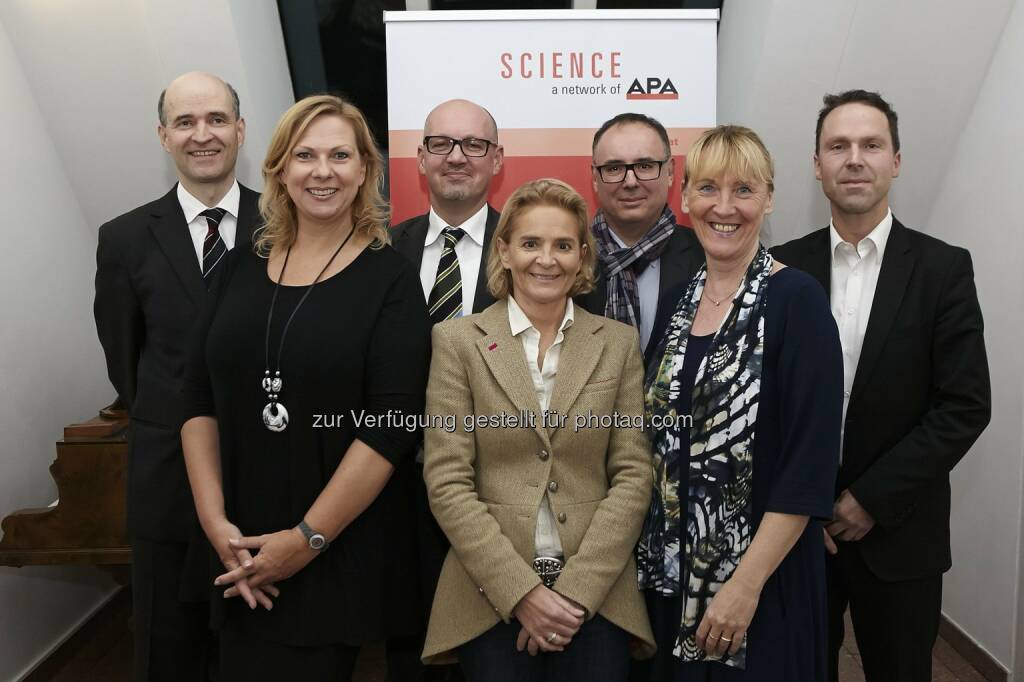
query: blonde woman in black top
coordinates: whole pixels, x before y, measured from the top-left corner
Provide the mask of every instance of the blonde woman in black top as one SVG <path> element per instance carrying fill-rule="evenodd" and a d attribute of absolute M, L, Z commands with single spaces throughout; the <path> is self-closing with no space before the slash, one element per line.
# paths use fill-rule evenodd
<path fill-rule="evenodd" d="M 267 223 L 252 249 L 237 249 L 230 256 L 221 286 L 198 328 L 186 390 L 186 419 L 181 436 L 199 519 L 222 565 L 215 582 L 224 595 L 215 622 L 221 632 L 222 679 L 349 679 L 359 646 L 378 639 L 388 642 L 390 679 L 416 678 L 421 611 L 414 581 L 404 580 L 404 569 L 415 560 L 406 491 L 416 433 L 403 419 L 422 412 L 429 351 L 429 324 L 416 273 L 387 243 L 386 206 L 379 193 L 383 164 L 360 111 L 337 97 L 320 96 L 303 99 L 288 110 L 279 122 L 263 167 L 265 186 L 260 209 Z"/>

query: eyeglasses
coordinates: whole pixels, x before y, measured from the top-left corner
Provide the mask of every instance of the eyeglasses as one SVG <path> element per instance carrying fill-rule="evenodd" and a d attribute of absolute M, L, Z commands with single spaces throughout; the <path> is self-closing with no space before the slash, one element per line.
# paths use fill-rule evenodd
<path fill-rule="evenodd" d="M 597 171 L 601 180 L 606 183 L 620 183 L 624 181 L 628 171 L 632 170 L 636 179 L 644 181 L 657 179 L 660 175 L 664 164 L 668 163 L 669 159 L 659 161 L 651 160 L 640 161 L 633 163 L 611 163 L 598 166 L 593 166 Z"/>
<path fill-rule="evenodd" d="M 425 136 L 423 142 L 427 151 L 433 154 L 446 155 L 452 152 L 454 146 L 458 145 L 465 156 L 470 157 L 482 157 L 486 155 L 492 145 L 496 146 L 496 143 L 483 139 L 468 137 L 461 139 L 456 139 L 445 136 Z"/>

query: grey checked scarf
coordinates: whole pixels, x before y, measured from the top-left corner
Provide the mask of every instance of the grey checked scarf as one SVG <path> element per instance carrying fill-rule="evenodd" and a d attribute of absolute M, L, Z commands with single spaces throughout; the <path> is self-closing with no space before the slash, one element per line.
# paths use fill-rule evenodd
<path fill-rule="evenodd" d="M 773 266 L 773 257 L 760 245 L 728 313 L 698 368 L 692 393 L 689 452 L 681 450 L 686 426 L 664 427 L 650 433 L 655 474 L 654 494 L 637 549 L 639 587 L 670 596 L 682 595 L 682 623 L 672 654 L 685 661 L 705 661 L 706 653 L 696 645 L 695 634 L 708 606 L 723 584 L 732 576 L 752 539 L 752 467 L 764 348 L 765 289 Z M 678 405 L 682 389 L 680 380 L 689 336 L 706 281 L 706 266 L 702 266 L 687 288 L 661 340 L 646 379 L 646 416 L 650 422 L 657 416 L 664 424 L 679 424 Z M 745 669 L 746 642 L 735 655 L 718 659 L 727 666 Z M 686 508 L 682 510 L 679 489 L 687 485 Z"/>
<path fill-rule="evenodd" d="M 659 219 L 643 238 L 631 247 L 623 248 L 615 241 L 602 211 L 597 211 L 591 228 L 597 244 L 598 255 L 607 284 L 607 294 L 604 315 L 640 329 L 640 311 L 638 290 L 634 266 L 641 261 L 645 264 L 659 258 L 666 248 L 676 226 L 675 216 L 666 204 Z"/>

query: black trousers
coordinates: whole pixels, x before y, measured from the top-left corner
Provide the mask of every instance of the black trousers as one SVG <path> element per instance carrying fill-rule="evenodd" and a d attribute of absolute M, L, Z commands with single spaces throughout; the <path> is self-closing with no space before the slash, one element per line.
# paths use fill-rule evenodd
<path fill-rule="evenodd" d="M 306 682 L 349 682 L 352 678 L 360 648 L 344 644 L 310 647 L 289 645 L 262 639 L 226 626 L 220 633 L 220 679 L 226 681 L 233 680 L 285 682 L 291 680 Z M 391 638 L 384 643 L 387 668 L 387 682 L 421 682 L 423 667 L 419 659 L 420 650 L 418 637 Z"/>
<path fill-rule="evenodd" d="M 941 610 L 942 574 L 919 580 L 886 583 L 874 575 L 864 562 L 856 543 L 837 542 L 839 553 L 826 559 L 829 607 L 829 668 L 830 682 L 838 682 L 838 654 L 845 635 L 844 612 L 849 605 L 854 633 L 864 669 L 866 682 L 931 682 L 932 651 L 937 637 Z"/>
<path fill-rule="evenodd" d="M 193 562 L 188 543 L 162 542 L 137 537 L 132 539 L 132 580 L 134 643 L 133 673 L 136 682 L 201 682 L 207 680 L 211 669 L 215 638 L 209 628 L 209 602 L 204 598 L 195 598 L 195 591 L 183 590 L 183 577 L 194 573 L 188 566 Z"/>
<path fill-rule="evenodd" d="M 629 633 L 597 614 L 583 625 L 564 652 L 540 653 L 531 657 L 527 651 L 518 652 L 515 645 L 522 626 L 514 619 L 509 623 L 500 622 L 476 638 L 459 647 L 458 656 L 466 679 L 471 682 L 627 682 L 630 668 Z"/>
<path fill-rule="evenodd" d="M 424 616 L 424 635 L 443 562 L 451 545 L 437 523 L 431 511 L 423 478 L 423 465 L 417 462 L 416 475 L 411 482 L 414 488 L 413 493 L 419 566 L 418 577 L 425 611 Z M 463 676 L 460 668 L 456 665 L 432 665 L 425 667 L 423 678 L 425 682 L 463 682 Z"/>

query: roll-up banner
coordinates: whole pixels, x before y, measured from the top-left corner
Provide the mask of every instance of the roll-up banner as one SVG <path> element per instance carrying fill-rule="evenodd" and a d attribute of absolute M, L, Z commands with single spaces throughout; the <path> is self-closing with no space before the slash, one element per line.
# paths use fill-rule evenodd
<path fill-rule="evenodd" d="M 500 210 L 508 196 L 522 183 L 540 177 L 557 177 L 577 188 L 594 210 L 591 170 L 592 135 L 603 122 L 622 112 L 639 112 L 656 118 L 667 128 L 675 161 L 675 181 L 668 201 L 684 225 L 689 223 L 680 211 L 680 185 L 685 152 L 699 133 L 716 123 L 717 10 L 591 10 L 523 11 L 449 11 L 385 12 L 391 197 L 394 223 L 429 210 L 427 183 L 418 171 L 417 154 L 427 113 L 441 102 L 456 98 L 470 99 L 489 110 L 497 122 L 505 159 L 503 169 L 491 185 L 490 204 Z"/>

